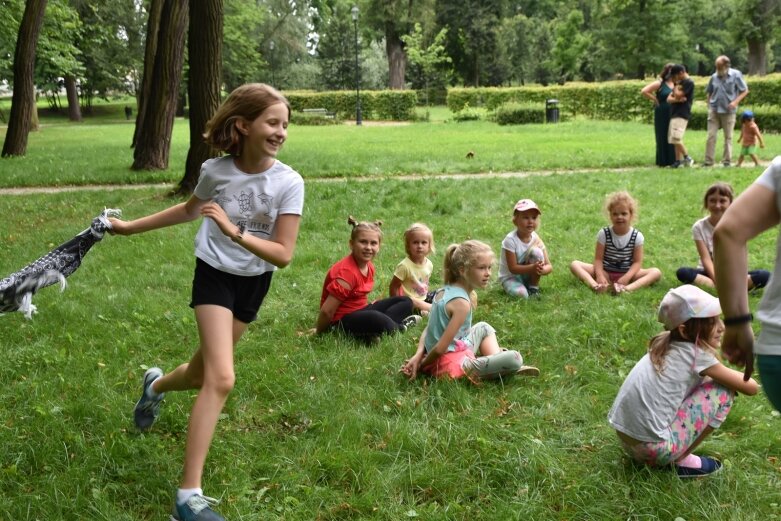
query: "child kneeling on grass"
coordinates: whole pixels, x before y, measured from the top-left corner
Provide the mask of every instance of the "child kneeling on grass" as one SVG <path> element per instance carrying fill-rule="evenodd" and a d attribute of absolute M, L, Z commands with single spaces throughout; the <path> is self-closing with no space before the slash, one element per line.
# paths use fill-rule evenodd
<path fill-rule="evenodd" d="M 451 244 L 444 255 L 444 287 L 436 292 L 430 313 L 428 324 L 420 339 L 415 355 L 404 363 L 401 372 L 414 379 L 420 371 L 438 377 L 460 378 L 465 376 L 475 383 L 482 379 L 498 379 L 517 374 L 529 376 L 539 376 L 538 368 L 523 365 L 523 358 L 519 352 L 502 349 L 498 344 L 495 329 L 485 322 L 472 325 L 472 312 L 477 303 L 470 298 L 474 288 L 484 288 L 489 284 L 494 257 L 493 251 L 487 244 L 473 239 L 459 244 Z"/>
<path fill-rule="evenodd" d="M 658 320 L 664 324 L 666 330 L 651 339 L 647 353 L 634 367 L 623 383 L 608 415 L 608 421 L 617 433 L 623 448 L 635 461 L 652 466 L 672 465 L 680 478 L 705 477 L 720 470 L 722 464 L 716 459 L 692 454 L 693 450 L 726 419 L 737 391 L 751 396 L 757 393 L 759 386 L 752 378 L 744 382 L 742 373 L 724 366 L 715 355 L 725 327 L 720 319 L 721 309 L 718 299 L 693 285 L 683 285 L 668 292 L 658 308 Z"/>

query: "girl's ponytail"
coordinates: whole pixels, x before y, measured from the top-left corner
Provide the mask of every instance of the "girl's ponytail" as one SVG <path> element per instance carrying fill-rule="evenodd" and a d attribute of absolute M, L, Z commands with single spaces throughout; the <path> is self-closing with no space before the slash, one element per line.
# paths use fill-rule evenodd
<path fill-rule="evenodd" d="M 360 221 L 356 220 L 353 216 L 349 215 L 347 221 L 347 222 L 352 228 L 351 236 L 351 240 L 354 240 L 359 233 L 366 230 L 375 232 L 379 234 L 380 241 L 382 238 L 382 232 L 380 227 L 383 225 L 382 221 L 380 220 L 374 222 Z"/>
<path fill-rule="evenodd" d="M 460 278 L 460 273 L 457 266 L 454 266 L 453 257 L 460 244 L 450 244 L 447 249 L 444 255 L 443 266 L 443 275 L 444 283 L 448 285 L 458 281 Z"/>

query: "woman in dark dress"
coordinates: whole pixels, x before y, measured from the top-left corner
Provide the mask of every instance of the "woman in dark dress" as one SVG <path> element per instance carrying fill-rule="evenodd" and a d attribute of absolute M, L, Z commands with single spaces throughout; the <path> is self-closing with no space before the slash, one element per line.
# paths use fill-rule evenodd
<path fill-rule="evenodd" d="M 674 146 L 668 143 L 668 130 L 670 119 L 670 106 L 667 102 L 668 95 L 672 92 L 674 85 L 670 78 L 670 68 L 675 64 L 667 63 L 661 73 L 659 78 L 650 83 L 641 90 L 641 94 L 654 103 L 654 125 L 656 141 L 656 165 L 662 167 L 670 166 L 675 160 Z"/>

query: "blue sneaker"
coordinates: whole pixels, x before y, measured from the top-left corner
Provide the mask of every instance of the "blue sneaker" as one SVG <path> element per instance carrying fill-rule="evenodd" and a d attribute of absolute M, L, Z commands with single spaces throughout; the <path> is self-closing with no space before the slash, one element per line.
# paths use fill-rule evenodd
<path fill-rule="evenodd" d="M 174 511 L 170 517 L 170 521 L 226 521 L 223 517 L 210 507 L 219 503 L 216 499 L 198 494 L 192 496 L 183 504 L 174 503 Z"/>
<path fill-rule="evenodd" d="M 140 430 L 144 431 L 150 428 L 158 416 L 160 405 L 164 397 L 164 393 L 159 394 L 156 398 L 149 398 L 147 394 L 147 390 L 155 380 L 164 375 L 161 369 L 155 367 L 147 370 L 144 375 L 142 386 L 142 395 L 135 406 L 134 413 L 134 419 L 136 427 Z"/>

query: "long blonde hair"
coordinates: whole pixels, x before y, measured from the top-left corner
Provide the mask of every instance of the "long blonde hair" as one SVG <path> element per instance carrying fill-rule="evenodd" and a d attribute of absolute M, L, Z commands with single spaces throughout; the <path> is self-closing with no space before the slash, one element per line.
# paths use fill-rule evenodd
<path fill-rule="evenodd" d="M 278 91 L 269 85 L 261 83 L 248 83 L 234 89 L 220 106 L 212 118 L 207 122 L 205 132 L 203 136 L 206 142 L 213 147 L 235 156 L 241 155 L 244 143 L 244 137 L 236 127 L 236 123 L 240 118 L 249 122 L 253 121 L 269 107 L 278 103 L 283 103 L 286 107 L 290 118 L 290 105 L 286 98 Z"/>
<path fill-rule="evenodd" d="M 717 346 L 710 345 L 709 342 L 713 329 L 717 327 L 719 319 L 718 317 L 707 317 L 705 318 L 692 318 L 683 324 L 685 334 L 682 335 L 678 328 L 668 331 L 663 332 L 653 337 L 649 342 L 648 352 L 651 361 L 657 373 L 661 373 L 664 369 L 665 359 L 670 347 L 671 341 L 680 341 L 691 342 L 697 347 L 717 355 Z"/>
<path fill-rule="evenodd" d="M 494 262 L 494 253 L 490 246 L 483 242 L 476 240 L 468 240 L 458 244 L 453 244 L 449 245 L 444 255 L 444 284 L 451 284 L 457 282 L 462 278 L 461 271 L 469 269 L 475 262 L 479 255 L 485 254 L 489 255 Z"/>

